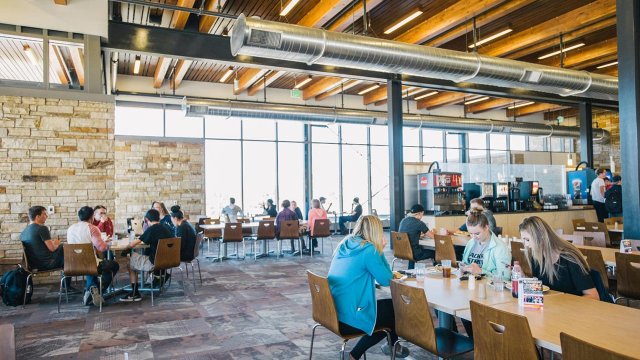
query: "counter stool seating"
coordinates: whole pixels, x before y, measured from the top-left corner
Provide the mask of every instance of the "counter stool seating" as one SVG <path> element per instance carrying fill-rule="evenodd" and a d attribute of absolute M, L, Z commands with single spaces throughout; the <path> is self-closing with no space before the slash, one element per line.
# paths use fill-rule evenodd
<path fill-rule="evenodd" d="M 264 241 L 266 245 L 267 252 L 268 254 L 268 244 L 269 240 L 274 240 L 276 236 L 275 235 L 275 225 L 274 221 L 267 220 L 269 221 L 262 220 L 259 223 L 256 236 L 252 241 L 252 251 L 254 255 L 254 260 L 257 260 L 257 254 L 256 243 L 259 241 Z"/>
<path fill-rule="evenodd" d="M 65 283 L 65 279 L 68 277 L 79 276 L 96 276 L 99 281 L 99 291 L 102 295 L 102 278 L 98 272 L 96 254 L 92 244 L 89 243 L 85 244 L 63 244 L 64 260 L 64 269 L 60 283 L 57 312 L 60 313 L 60 307 L 63 285 L 65 289 L 65 294 L 67 305 L 68 303 L 68 292 Z M 99 311 L 102 312 L 102 300 L 99 304 Z"/>
<path fill-rule="evenodd" d="M 183 294 L 186 295 L 184 287 L 184 275 L 182 271 L 180 258 L 181 240 L 181 237 L 159 239 L 154 262 L 153 271 L 159 271 L 166 276 L 167 270 L 171 270 L 177 267 L 180 271 L 182 279 L 182 286 Z M 154 306 L 154 290 L 151 288 L 151 298 L 152 306 Z M 160 294 L 166 283 L 160 286 Z"/>
<path fill-rule="evenodd" d="M 364 332 L 355 334 L 343 334 L 340 329 L 337 313 L 333 297 L 330 290 L 328 278 L 317 275 L 307 269 L 309 289 L 310 289 L 312 306 L 312 318 L 316 323 L 313 327 L 310 348 L 309 359 L 311 360 L 316 329 L 321 326 L 342 338 L 342 345 L 340 353 L 340 359 L 344 359 L 345 347 L 348 340 L 360 337 L 366 335 Z M 385 332 L 388 341 L 390 341 L 390 333 L 389 329 L 383 328 L 375 328 L 372 332 Z M 364 357 L 366 360 L 366 352 Z"/>
<path fill-rule="evenodd" d="M 511 246 L 512 264 L 514 261 L 518 261 L 523 272 L 526 277 L 532 277 L 532 272 L 531 268 L 530 263 L 526 258 L 526 250 L 523 243 L 516 241 L 512 241 L 510 245 Z"/>
<path fill-rule="evenodd" d="M 223 232 L 222 237 L 218 242 L 218 258 L 221 263 L 223 259 L 221 251 L 221 245 L 231 243 L 235 244 L 235 254 L 227 255 L 228 256 L 234 256 L 238 259 L 240 259 L 239 254 L 238 244 L 241 243 L 243 250 L 243 261 L 246 256 L 244 236 L 241 223 L 225 223 L 225 227 Z"/>
<path fill-rule="evenodd" d="M 451 266 L 456 267 L 458 266 L 454 247 L 452 237 L 448 235 L 442 235 L 434 234 L 435 252 L 435 259 L 436 263 L 440 263 L 444 260 L 451 260 Z"/>
<path fill-rule="evenodd" d="M 527 318 L 523 316 L 492 308 L 481 304 L 470 300 L 473 332 L 474 336 L 474 359 L 479 360 L 508 360 L 513 359 L 534 360 L 541 359 L 541 357 L 531 333 Z"/>
<path fill-rule="evenodd" d="M 390 283 L 395 319 L 395 330 L 399 338 L 396 342 L 392 351 L 392 359 L 395 359 L 396 347 L 402 342 L 410 342 L 432 353 L 440 358 L 448 359 L 472 351 L 474 347 L 473 340 L 450 330 L 445 328 L 435 328 L 431 313 L 424 289 L 407 285 L 395 280 Z"/>
<path fill-rule="evenodd" d="M 23 256 L 24 268 L 28 273 L 25 285 L 25 289 L 27 289 L 29 284 L 30 279 L 39 275 L 42 274 L 48 277 L 50 273 L 56 272 L 60 272 L 60 275 L 62 278 L 63 274 L 62 275 L 63 267 L 47 270 L 40 270 L 36 268 L 32 268 L 29 263 L 26 250 L 22 241 L 20 241 L 23 251 Z M 24 308 L 26 304 L 27 291 L 25 291 L 22 308 Z M 65 283 L 65 291 L 67 289 Z"/>
<path fill-rule="evenodd" d="M 391 269 L 393 272 L 395 261 L 399 259 L 401 260 L 415 261 L 413 257 L 413 252 L 409 241 L 408 234 L 403 232 L 395 232 L 391 231 L 390 235 L 393 247 L 393 253 L 394 257 L 391 265 Z"/>
<path fill-rule="evenodd" d="M 313 244 L 311 239 L 314 238 L 318 239 L 322 239 L 321 248 L 321 253 L 323 253 L 324 247 L 324 238 L 332 239 L 331 232 L 330 227 L 331 229 L 331 224 L 330 220 L 326 219 L 316 219 L 314 222 L 314 226 L 313 231 L 310 235 L 310 242 L 309 247 L 311 256 L 313 257 Z M 331 246 L 333 250 L 333 246 L 331 245 Z"/>
<path fill-rule="evenodd" d="M 616 301 L 622 298 L 626 299 L 627 305 L 629 307 L 629 299 L 640 300 L 640 255 L 636 254 L 629 254 L 617 252 L 615 253 L 616 265 L 617 291 L 618 298 L 617 296 Z"/>
<path fill-rule="evenodd" d="M 282 240 L 298 240 L 299 249 L 302 250 L 302 245 L 300 237 L 299 228 L 299 224 L 298 220 L 285 220 L 280 223 L 280 233 L 277 239 L 278 253 L 277 257 L 282 255 Z M 302 259 L 302 251 L 300 251 L 300 255 Z"/>
<path fill-rule="evenodd" d="M 609 279 L 608 279 L 606 266 L 601 251 L 592 249 L 578 248 L 586 259 L 587 263 L 591 269 L 597 270 L 607 291 L 609 290 Z"/>
<path fill-rule="evenodd" d="M 194 252 L 193 251 L 194 257 L 189 261 L 183 261 L 185 265 L 185 272 L 188 279 L 189 275 L 188 266 L 191 265 L 192 271 L 193 282 L 194 290 L 194 294 L 196 291 L 196 284 L 195 267 L 194 263 L 197 264 L 200 281 L 202 287 L 202 278 L 199 261 L 198 256 L 199 258 L 200 252 L 200 247 L 202 243 L 204 237 L 204 233 L 197 233 L 196 238 Z"/>
<path fill-rule="evenodd" d="M 560 335 L 562 354 L 562 359 L 565 360 L 633 360 L 634 358 L 619 354 L 610 350 L 594 345 L 563 332 L 561 332 Z"/>

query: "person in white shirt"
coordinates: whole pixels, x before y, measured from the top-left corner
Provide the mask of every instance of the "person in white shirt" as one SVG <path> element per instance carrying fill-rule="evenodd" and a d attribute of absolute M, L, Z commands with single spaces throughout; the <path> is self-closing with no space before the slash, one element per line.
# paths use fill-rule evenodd
<path fill-rule="evenodd" d="M 590 193 L 597 217 L 599 222 L 604 222 L 604 219 L 608 217 L 608 213 L 605 204 L 605 198 L 606 186 L 604 180 L 606 177 L 606 172 L 604 168 L 599 168 L 595 170 L 597 176 L 591 184 Z"/>
<path fill-rule="evenodd" d="M 108 250 L 108 244 L 102 239 L 100 231 L 98 227 L 92 224 L 94 209 L 88 206 L 83 206 L 78 212 L 79 222 L 70 226 L 67 231 L 67 242 L 70 244 L 83 244 L 90 243 L 98 251 L 102 253 Z M 107 289 L 116 273 L 119 269 L 118 263 L 112 260 L 100 260 L 96 257 L 98 273 L 101 274 L 103 291 Z M 90 305 L 89 297 L 91 297 L 94 305 L 99 305 L 103 300 L 102 295 L 98 289 L 99 283 L 98 278 L 94 276 L 86 276 L 86 283 L 84 297 L 83 301 L 85 305 Z"/>
<path fill-rule="evenodd" d="M 242 213 L 242 208 L 235 204 L 235 198 L 231 197 L 229 200 L 229 205 L 222 209 L 222 215 L 228 217 L 228 221 L 232 223 L 233 223 L 237 222 L 238 214 L 240 214 L 240 216 L 244 216 L 243 211 Z"/>

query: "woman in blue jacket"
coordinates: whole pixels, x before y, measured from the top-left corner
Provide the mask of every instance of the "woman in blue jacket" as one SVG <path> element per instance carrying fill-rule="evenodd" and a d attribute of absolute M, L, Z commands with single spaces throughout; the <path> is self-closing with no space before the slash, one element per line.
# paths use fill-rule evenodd
<path fill-rule="evenodd" d="M 389 265 L 383 254 L 383 250 L 387 243 L 380 220 L 375 215 L 362 216 L 357 222 L 352 235 L 346 237 L 339 245 L 332 260 L 328 275 L 331 292 L 334 298 L 341 332 L 345 334 L 366 333 L 358 342 L 350 353 L 350 359 L 359 359 L 365 351 L 379 342 L 387 336 L 382 332 L 372 333 L 375 327 L 382 327 L 391 329 L 391 345 L 398 339 L 395 330 L 395 321 L 392 300 L 388 299 L 376 300 L 375 291 L 375 281 L 384 286 L 388 286 L 393 276 Z M 398 353 L 398 357 L 406 357 L 409 353 L 408 349 L 403 347 Z M 389 345 L 385 344 L 383 348 L 384 353 L 390 354 Z"/>

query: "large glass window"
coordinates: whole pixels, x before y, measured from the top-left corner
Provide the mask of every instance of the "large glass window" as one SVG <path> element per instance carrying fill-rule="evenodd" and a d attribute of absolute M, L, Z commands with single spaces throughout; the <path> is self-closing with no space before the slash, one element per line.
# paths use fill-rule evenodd
<path fill-rule="evenodd" d="M 442 131 L 438 130 L 424 129 L 423 132 L 423 146 L 426 147 L 440 147 L 440 148 L 444 147 L 443 140 L 443 136 Z"/>
<path fill-rule="evenodd" d="M 304 141 L 304 124 L 300 122 L 292 121 L 279 121 L 277 125 L 278 129 L 278 141 Z"/>
<path fill-rule="evenodd" d="M 203 138 L 203 117 L 188 117 L 184 115 L 184 111 L 178 110 L 168 110 L 165 111 L 165 127 L 165 135 L 168 137 Z"/>
<path fill-rule="evenodd" d="M 304 180 L 304 143 L 278 143 L 278 174 L 279 196 L 281 200 L 287 199 L 296 201 L 298 206 L 304 213 L 305 205 Z M 305 219 L 308 214 L 304 214 Z"/>
<path fill-rule="evenodd" d="M 389 159 L 388 146 L 371 146 L 371 169 L 372 203 L 372 209 L 376 210 L 378 214 L 390 214 L 389 169 Z"/>
<path fill-rule="evenodd" d="M 386 126 L 370 126 L 370 128 L 371 144 L 378 145 L 388 145 L 388 127 Z"/>
<path fill-rule="evenodd" d="M 262 140 L 275 140 L 275 121 L 271 120 L 257 119 L 243 119 L 242 122 L 243 134 L 242 132 L 243 139 Z"/>
<path fill-rule="evenodd" d="M 351 211 L 351 205 L 354 197 L 359 197 L 360 201 L 365 209 L 368 196 L 368 176 L 367 153 L 367 145 L 343 145 L 342 153 L 343 185 L 342 183 L 343 197 L 343 211 L 347 212 Z"/>
<path fill-rule="evenodd" d="M 419 153 L 420 147 L 406 146 L 404 147 L 403 148 L 403 161 L 406 162 L 420 162 L 420 155 Z"/>
<path fill-rule="evenodd" d="M 240 139 L 241 135 L 241 120 L 234 118 L 230 118 L 209 116 L 205 118 L 205 138 L 228 139 Z"/>
<path fill-rule="evenodd" d="M 268 199 L 276 200 L 276 142 L 243 141 L 243 167 L 244 171 L 243 176 L 244 204 L 245 211 L 253 214 L 262 212 L 262 205 Z"/>
<path fill-rule="evenodd" d="M 525 151 L 526 149 L 526 136 L 522 135 L 510 135 L 510 149 L 514 151 Z"/>
<path fill-rule="evenodd" d="M 367 144 L 367 125 L 349 124 L 341 124 L 342 138 L 342 142 L 345 144 Z"/>
<path fill-rule="evenodd" d="M 468 147 L 471 149 L 481 149 L 483 150 L 487 148 L 486 143 L 486 134 L 482 133 L 468 133 Z"/>
<path fill-rule="evenodd" d="M 326 125 L 316 125 L 312 126 L 312 142 L 335 143 L 339 143 L 339 125 L 333 124 L 334 123 Z"/>
<path fill-rule="evenodd" d="M 423 148 L 423 162 L 435 162 L 433 161 L 443 162 L 443 148 L 432 148 L 427 147 Z"/>
<path fill-rule="evenodd" d="M 528 137 L 529 145 L 529 151 L 545 151 L 545 147 L 544 143 L 545 138 L 543 137 L 530 136 Z"/>
<path fill-rule="evenodd" d="M 446 133 L 447 157 L 447 163 L 460 163 L 460 133 Z"/>
<path fill-rule="evenodd" d="M 404 127 L 403 130 L 403 146 L 418 146 L 420 145 L 419 140 L 420 132 L 419 128 L 408 127 Z"/>
<path fill-rule="evenodd" d="M 206 197 L 207 215 L 218 217 L 222 208 L 228 203 L 229 197 L 235 197 L 237 205 L 242 203 L 241 149 L 241 145 L 240 141 L 217 140 L 208 140 L 205 142 L 206 170 L 207 168 L 206 181 Z"/>
<path fill-rule="evenodd" d="M 332 203 L 331 211 L 339 211 L 339 197 L 340 193 L 339 170 L 339 158 L 338 145 L 332 144 L 318 144 L 314 143 L 312 146 L 312 178 L 313 198 L 326 197 L 325 209 Z"/>
<path fill-rule="evenodd" d="M 115 112 L 115 127 L 114 131 L 116 135 L 149 136 L 154 136 L 161 137 L 164 135 L 163 112 L 162 108 L 128 107 L 116 107 Z"/>
<path fill-rule="evenodd" d="M 506 135 L 502 134 L 490 134 L 490 150 L 507 150 L 507 144 Z"/>

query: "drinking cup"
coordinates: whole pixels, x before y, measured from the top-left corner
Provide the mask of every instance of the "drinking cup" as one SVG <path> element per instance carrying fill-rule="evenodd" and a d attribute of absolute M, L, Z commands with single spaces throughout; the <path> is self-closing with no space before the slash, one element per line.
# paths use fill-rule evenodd
<path fill-rule="evenodd" d="M 451 275 L 451 260 L 442 260 L 442 273 L 444 278 L 449 278 Z"/>

